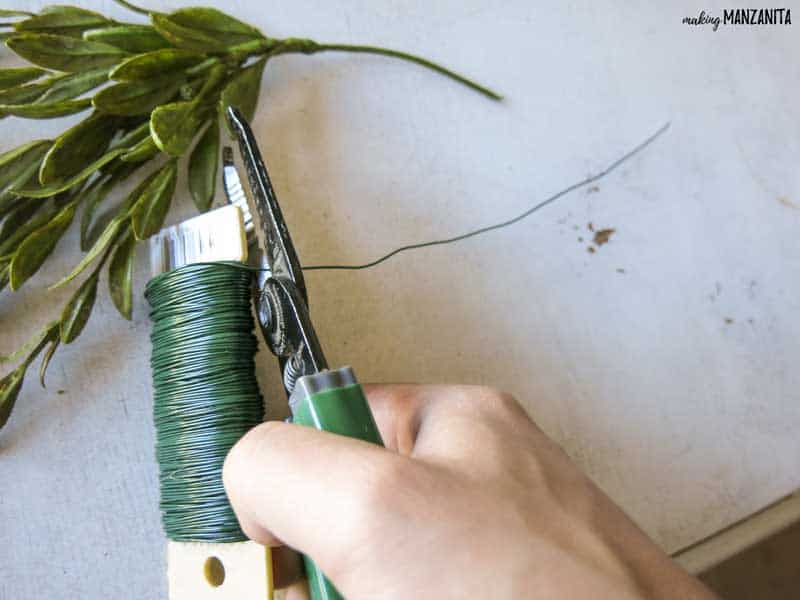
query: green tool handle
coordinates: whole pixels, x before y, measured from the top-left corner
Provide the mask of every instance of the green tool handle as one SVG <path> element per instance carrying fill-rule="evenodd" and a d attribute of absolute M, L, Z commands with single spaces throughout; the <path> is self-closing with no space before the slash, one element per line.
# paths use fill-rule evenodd
<path fill-rule="evenodd" d="M 335 376 L 338 372 L 325 372 L 311 377 L 325 376 L 328 383 L 334 385 L 318 391 L 309 391 L 302 385 L 298 385 L 290 400 L 294 423 L 362 440 L 383 446 L 383 442 L 361 386 L 357 382 L 348 368 L 339 371 L 349 373 L 344 379 L 349 383 L 336 387 L 341 380 Z M 307 556 L 303 556 L 309 587 L 311 600 L 342 600 L 342 596 L 312 560 Z M 310 378 L 300 379 L 299 384 Z"/>

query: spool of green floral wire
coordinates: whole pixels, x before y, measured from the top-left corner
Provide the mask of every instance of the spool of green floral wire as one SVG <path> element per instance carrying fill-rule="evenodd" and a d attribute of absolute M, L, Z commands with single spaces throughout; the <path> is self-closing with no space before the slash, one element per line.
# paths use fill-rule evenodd
<path fill-rule="evenodd" d="M 153 324 L 151 365 L 154 389 L 154 416 L 156 435 L 156 456 L 159 468 L 163 527 L 168 538 L 177 541 L 234 542 L 246 539 L 228 502 L 221 476 L 223 462 L 230 448 L 251 428 L 263 421 L 263 402 L 255 376 L 254 357 L 257 347 L 251 308 L 251 271 L 242 264 L 221 262 L 188 265 L 156 276 L 146 286 L 145 295 L 152 309 L 150 314 Z"/>

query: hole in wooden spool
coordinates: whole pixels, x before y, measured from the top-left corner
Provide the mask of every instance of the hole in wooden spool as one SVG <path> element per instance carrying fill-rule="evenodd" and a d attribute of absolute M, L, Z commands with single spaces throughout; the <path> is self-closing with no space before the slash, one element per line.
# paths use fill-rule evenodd
<path fill-rule="evenodd" d="M 212 555 L 211 557 L 207 558 L 204 565 L 204 574 L 207 581 L 212 587 L 218 587 L 222 585 L 225 579 L 225 569 L 220 559 Z"/>

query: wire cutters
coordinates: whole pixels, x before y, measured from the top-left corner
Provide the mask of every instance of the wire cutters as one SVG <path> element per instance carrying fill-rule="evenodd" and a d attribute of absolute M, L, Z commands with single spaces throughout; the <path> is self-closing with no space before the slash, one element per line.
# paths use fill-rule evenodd
<path fill-rule="evenodd" d="M 226 147 L 223 157 L 223 173 L 224 185 L 229 201 L 243 209 L 245 224 L 260 257 L 262 269 L 254 287 L 254 299 L 258 321 L 267 346 L 277 358 L 293 421 L 298 424 L 383 445 L 380 435 L 362 389 L 350 366 L 330 371 L 308 312 L 308 297 L 301 266 L 255 138 L 247 121 L 235 107 L 228 107 L 226 117 L 237 139 L 249 186 L 249 195 L 244 189 L 235 166 L 231 149 Z M 343 598 L 309 557 L 303 557 L 312 600 L 332 600 Z"/>

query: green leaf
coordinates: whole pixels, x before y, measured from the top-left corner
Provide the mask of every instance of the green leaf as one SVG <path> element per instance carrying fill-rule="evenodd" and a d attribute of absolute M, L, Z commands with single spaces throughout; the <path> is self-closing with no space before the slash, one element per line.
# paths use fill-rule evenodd
<path fill-rule="evenodd" d="M 37 170 L 42 158 L 46 153 L 52 144 L 51 140 L 37 140 L 28 143 L 6 152 L 0 155 L 0 189 L 4 190 L 14 183 L 19 177 L 20 173 L 24 172 L 32 167 Z"/>
<path fill-rule="evenodd" d="M 82 194 L 81 202 L 85 205 L 84 209 L 81 215 L 80 226 L 80 249 L 84 252 L 88 250 L 89 246 L 89 238 L 90 230 L 96 210 L 99 205 L 105 198 L 113 186 L 113 181 L 111 176 L 102 176 L 95 179 L 86 189 Z"/>
<path fill-rule="evenodd" d="M 25 281 L 35 274 L 53 250 L 73 220 L 77 202 L 71 202 L 63 208 L 44 226 L 28 235 L 19 246 L 10 264 L 9 272 L 11 289 L 15 291 L 19 289 Z"/>
<path fill-rule="evenodd" d="M 228 46 L 237 45 L 253 39 L 260 39 L 264 38 L 263 34 L 256 28 L 234 18 L 214 8 L 202 7 L 190 7 L 177 10 L 169 15 L 170 19 L 182 26 L 206 33 L 211 36 L 227 38 Z"/>
<path fill-rule="evenodd" d="M 38 177 L 37 177 L 41 159 L 19 167 L 19 171 L 13 174 L 11 181 L 5 189 L 0 192 L 0 216 L 7 215 L 13 209 L 28 201 L 27 199 L 20 196 L 13 190 L 26 185 L 31 181 L 38 182 Z"/>
<path fill-rule="evenodd" d="M 173 72 L 183 71 L 202 62 L 205 58 L 203 54 L 176 48 L 168 48 L 157 50 L 131 57 L 123 61 L 111 71 L 109 78 L 120 81 L 142 81 L 165 76 Z"/>
<path fill-rule="evenodd" d="M 141 167 L 141 164 L 132 164 L 124 162 L 120 160 L 104 168 L 104 174 L 111 175 L 119 182 L 123 181 L 126 179 Z"/>
<path fill-rule="evenodd" d="M 8 268 L 9 262 L 11 257 L 8 256 L 0 258 L 0 291 L 2 291 L 8 283 Z M 2 362 L 2 357 L 0 357 L 0 362 Z"/>
<path fill-rule="evenodd" d="M 74 98 L 108 81 L 108 67 L 70 74 L 62 74 L 50 77 L 38 83 L 30 85 L 22 85 L 10 88 L 0 92 L 0 105 L 21 105 L 32 102 L 43 104 L 49 104 Z"/>
<path fill-rule="evenodd" d="M 133 163 L 146 161 L 150 159 L 160 152 L 158 147 L 152 137 L 152 135 L 148 135 L 127 152 L 120 157 L 121 161 Z"/>
<path fill-rule="evenodd" d="M 85 253 L 113 216 L 107 211 L 94 222 L 94 216 L 99 206 L 105 199 L 111 190 L 141 167 L 141 164 L 120 163 L 118 167 L 93 181 L 88 187 L 81 200 L 85 207 L 81 216 L 80 233 L 80 247 Z M 117 212 L 127 212 L 129 207 L 123 207 Z"/>
<path fill-rule="evenodd" d="M 115 160 L 108 164 L 103 166 L 98 172 L 102 175 L 113 175 L 121 171 L 125 171 L 128 175 L 132 173 L 134 169 L 134 166 L 127 163 L 121 161 L 121 155 L 119 160 Z M 108 150 L 110 153 L 111 149 Z"/>
<path fill-rule="evenodd" d="M 136 240 L 130 228 L 114 251 L 109 268 L 109 278 L 108 278 L 110 294 L 115 306 L 123 317 L 130 320 L 132 315 L 132 305 L 133 301 L 132 286 L 135 262 Z"/>
<path fill-rule="evenodd" d="M 180 96 L 181 100 L 187 101 L 195 99 L 202 88 L 205 81 L 203 77 L 199 77 L 182 85 L 180 89 Z"/>
<path fill-rule="evenodd" d="M 2 232 L 0 232 L 0 255 L 4 255 L 13 251 L 30 234 L 44 225 L 55 216 L 59 209 L 54 202 L 43 207 L 41 203 L 29 203 L 21 206 L 19 210 L 8 217 L 4 223 Z"/>
<path fill-rule="evenodd" d="M 220 139 L 218 123 L 213 119 L 210 124 L 191 153 L 188 168 L 189 188 L 195 204 L 202 213 L 210 208 L 215 192 L 219 158 Z"/>
<path fill-rule="evenodd" d="M 32 119 L 44 119 L 60 117 L 81 112 L 91 107 L 91 99 L 70 100 L 66 100 L 58 102 L 43 104 L 0 105 L 0 113 Z"/>
<path fill-rule="evenodd" d="M 174 12 L 169 15 L 151 13 L 151 22 L 158 32 L 175 46 L 201 52 L 220 52 L 231 46 L 264 37 L 258 30 L 213 8 L 186 8 Z"/>
<path fill-rule="evenodd" d="M 13 250 L 13 246 L 6 242 L 11 239 L 17 234 L 18 230 L 26 224 L 43 206 L 39 203 L 18 204 L 14 209 L 9 212 L 0 229 L 0 255 L 4 255 Z"/>
<path fill-rule="evenodd" d="M 25 374 L 27 370 L 28 365 L 24 363 L 0 380 L 0 430 L 4 427 L 8 421 L 12 412 L 23 383 Z"/>
<path fill-rule="evenodd" d="M 35 15 L 30 12 L 25 11 L 2 9 L 0 9 L 0 17 L 4 18 L 5 17 L 10 17 L 27 16 L 31 17 Z"/>
<path fill-rule="evenodd" d="M 53 339 L 50 343 L 41 362 L 39 372 L 40 384 L 44 389 L 45 385 L 45 377 L 46 371 L 53 356 L 60 344 L 60 339 Z"/>
<path fill-rule="evenodd" d="M 71 281 L 85 270 L 97 257 L 101 255 L 116 238 L 128 219 L 127 215 L 124 214 L 111 221 L 89 251 L 85 255 L 75 268 L 70 273 L 55 284 L 49 287 L 50 290 L 61 287 Z"/>
<path fill-rule="evenodd" d="M 160 230 L 170 206 L 176 185 L 177 177 L 177 164 L 176 160 L 171 160 L 162 167 L 143 190 L 131 209 L 131 216 L 133 231 L 137 240 L 144 240 Z"/>
<path fill-rule="evenodd" d="M 151 186 L 152 182 L 158 175 L 160 171 L 159 170 L 155 170 L 142 179 L 136 187 L 130 193 L 126 198 L 124 202 L 120 204 L 118 215 L 121 217 L 130 217 L 132 208 L 140 198 L 146 189 Z"/>
<path fill-rule="evenodd" d="M 34 64 L 47 68 L 69 72 L 82 71 L 114 65 L 127 56 L 126 52 L 111 45 L 63 36 L 46 34 L 32 33 L 16 35 L 6 41 L 6 45 L 13 51 L 23 58 Z"/>
<path fill-rule="evenodd" d="M 36 103 L 52 103 L 75 98 L 88 91 L 104 83 L 108 80 L 108 68 L 104 67 L 102 68 L 51 78 L 51 84 L 49 88 L 46 92 L 36 99 Z"/>
<path fill-rule="evenodd" d="M 158 147 L 163 151 L 175 157 L 179 157 L 186 152 L 192 140 L 200 129 L 207 116 L 207 110 L 205 110 L 194 101 L 189 102 L 176 102 L 158 107 L 152 112 L 150 121 L 152 137 Z"/>
<path fill-rule="evenodd" d="M 89 276 L 81 285 L 67 304 L 62 312 L 60 326 L 60 340 L 65 344 L 69 344 L 80 335 L 88 320 L 96 299 L 99 276 L 99 268 Z"/>
<path fill-rule="evenodd" d="M 0 90 L 4 90 L 13 87 L 21 85 L 37 79 L 46 74 L 46 71 L 37 67 L 27 67 L 25 68 L 18 68 L 0 69 Z"/>
<path fill-rule="evenodd" d="M 118 182 L 114 177 L 109 175 L 95 180 L 87 189 L 82 198 L 85 207 L 81 216 L 80 229 L 80 250 L 87 251 L 90 245 L 91 237 L 91 227 L 94 215 L 98 207 Z"/>
<path fill-rule="evenodd" d="M 225 50 L 226 46 L 223 42 L 205 34 L 204 32 L 195 31 L 190 28 L 184 27 L 170 19 L 168 15 L 153 13 L 150 16 L 152 24 L 157 31 L 161 35 L 176 47 L 203 52 L 221 52 Z"/>
<path fill-rule="evenodd" d="M 118 148 L 108 152 L 92 163 L 70 179 L 42 187 L 18 188 L 12 188 L 13 193 L 23 197 L 34 198 L 44 198 L 49 197 L 67 190 L 84 181 L 99 169 L 119 157 L 128 150 L 124 148 Z"/>
<path fill-rule="evenodd" d="M 156 107 L 172 100 L 177 93 L 182 82 L 167 78 L 160 78 L 147 81 L 125 82 L 116 84 L 105 88 L 95 95 L 92 102 L 97 110 L 107 114 L 129 116 L 148 114 Z"/>
<path fill-rule="evenodd" d="M 2 221 L 7 215 L 11 213 L 24 203 L 27 200 L 12 194 L 2 193 L 0 196 L 0 221 Z"/>
<path fill-rule="evenodd" d="M 253 118 L 257 105 L 263 72 L 266 62 L 266 58 L 262 58 L 238 73 L 223 90 L 220 96 L 220 103 L 219 110 L 227 126 L 227 120 L 224 116 L 228 107 L 235 106 L 249 122 Z"/>
<path fill-rule="evenodd" d="M 0 92 L 0 104 L 5 104 L 16 105 L 35 101 L 50 89 L 54 78 L 50 78 L 43 82 L 13 87 Z"/>
<path fill-rule="evenodd" d="M 103 155 L 115 133 L 119 123 L 119 119 L 112 116 L 94 114 L 65 132 L 55 140 L 53 145 L 44 158 L 39 173 L 39 180 L 42 185 L 47 185 L 68 179 L 81 171 L 87 164 L 91 163 Z"/>
<path fill-rule="evenodd" d="M 30 364 L 38 355 L 42 350 L 46 344 L 55 339 L 58 329 L 58 322 L 51 322 L 40 335 L 36 345 L 22 364 L 21 364 L 13 371 L 0 380 L 0 429 L 6 424 L 12 412 L 22 386 L 25 374 Z"/>
<path fill-rule="evenodd" d="M 10 354 L 0 356 L 0 364 L 11 362 L 16 362 L 32 349 L 38 342 L 38 336 L 28 341 L 22 346 Z"/>
<path fill-rule="evenodd" d="M 169 42 L 160 35 L 152 26 L 146 25 L 123 25 L 84 32 L 83 36 L 85 40 L 100 42 L 111 45 L 134 54 L 138 54 L 169 47 Z"/>
<path fill-rule="evenodd" d="M 83 31 L 89 29 L 103 27 L 113 23 L 100 14 L 73 6 L 50 6 L 42 10 L 40 14 L 19 22 L 14 26 L 17 32 L 37 32 L 73 36 L 80 36 Z"/>
<path fill-rule="evenodd" d="M 110 149 L 123 148 L 130 148 L 144 139 L 149 136 L 149 119 L 145 119 L 135 127 L 126 132 L 118 139 L 111 143 Z"/>
<path fill-rule="evenodd" d="M 36 348 L 41 349 L 49 340 L 53 338 L 54 328 L 57 332 L 59 322 L 57 320 L 50 322 L 34 336 L 25 342 L 22 346 L 12 353 L 4 356 L 0 356 L 0 364 L 11 362 L 16 362 L 26 355 L 28 355 L 26 359 L 29 362 L 34 359 L 36 355 L 34 352 Z"/>
<path fill-rule="evenodd" d="M 215 94 L 217 94 L 222 83 L 227 79 L 228 73 L 227 69 L 224 64 L 216 63 L 211 66 L 204 78 L 202 86 L 193 100 L 198 104 L 202 102 L 207 102 L 211 103 L 214 101 L 209 99 L 212 95 L 216 98 Z"/>

